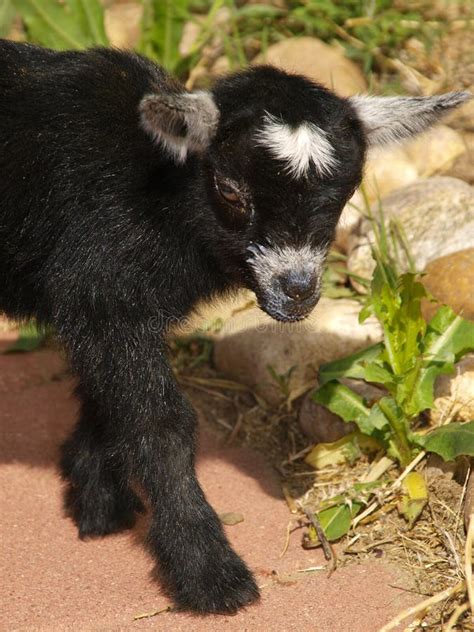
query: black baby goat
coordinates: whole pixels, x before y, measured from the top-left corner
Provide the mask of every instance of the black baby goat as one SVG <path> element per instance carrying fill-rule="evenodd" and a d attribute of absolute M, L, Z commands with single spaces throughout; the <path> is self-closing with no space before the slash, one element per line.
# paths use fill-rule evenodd
<path fill-rule="evenodd" d="M 53 326 L 68 352 L 77 380 L 81 411 L 77 427 L 64 446 L 61 467 L 68 485 L 67 504 L 82 537 L 104 535 L 131 527 L 143 505 L 129 484 L 139 484 L 153 510 L 148 545 L 178 606 L 200 612 L 231 612 L 259 598 L 253 575 L 228 544 L 217 515 L 208 504 L 194 473 L 196 417 L 177 385 L 167 360 L 165 324 L 185 317 L 197 302 L 244 286 L 254 291 L 263 310 L 279 321 L 296 321 L 308 315 L 319 299 L 323 266 L 342 208 L 360 182 L 367 146 L 403 139 L 421 131 L 470 96 L 461 92 L 425 98 L 339 97 L 322 86 L 271 67 L 256 67 L 220 80 L 211 91 L 190 93 L 155 64 L 135 54 L 103 49 L 62 53 L 0 40 L 0 310 L 17 319 L 33 318 Z M 164 326 L 160 333 L 155 327 L 157 315 Z"/>

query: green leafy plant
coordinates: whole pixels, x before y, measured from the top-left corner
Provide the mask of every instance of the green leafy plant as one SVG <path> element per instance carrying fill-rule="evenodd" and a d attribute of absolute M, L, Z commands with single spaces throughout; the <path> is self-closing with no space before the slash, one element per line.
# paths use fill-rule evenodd
<path fill-rule="evenodd" d="M 436 453 L 448 462 L 461 455 L 474 456 L 474 421 L 467 423 L 449 423 L 433 428 L 423 427 L 420 414 L 434 406 L 434 383 L 439 375 L 451 373 L 462 356 L 474 349 L 474 323 L 464 319 L 446 306 L 441 306 L 428 324 L 422 316 L 422 302 L 430 299 L 414 267 L 402 226 L 384 217 L 383 208 L 379 203 L 379 217 L 373 216 L 367 203 L 365 213 L 371 223 L 375 241 L 372 252 L 376 265 L 360 317 L 361 322 L 371 316 L 377 318 L 383 331 L 382 341 L 347 357 L 320 366 L 319 387 L 312 395 L 314 401 L 324 406 L 347 422 L 355 422 L 361 437 L 370 438 L 405 469 L 423 451 Z M 348 532 L 356 515 L 362 510 L 363 504 L 347 506 L 347 493 L 323 502 L 316 514 L 326 536 L 330 540 Z M 428 500 L 428 492 L 422 476 L 416 471 L 406 476 L 399 493 L 398 509 L 412 527 Z M 318 469 L 320 462 L 334 464 L 348 441 L 353 441 L 349 435 L 335 444 L 316 445 L 304 460 Z M 385 392 L 378 400 L 369 402 L 342 382 L 343 377 L 378 384 Z M 324 512 L 328 502 L 331 507 L 330 521 L 326 525 Z M 345 452 L 342 460 L 348 460 Z"/>
<path fill-rule="evenodd" d="M 326 41 L 336 38 L 341 40 L 348 55 L 361 63 L 367 73 L 371 70 L 381 54 L 391 56 L 402 47 L 405 41 L 414 35 L 429 42 L 433 28 L 442 28 L 442 24 L 432 24 L 427 29 L 420 10 L 423 6 L 419 3 L 417 8 L 411 9 L 408 2 L 405 7 L 399 3 L 395 8 L 392 0 L 346 0 L 342 1 L 326 0 L 310 0 L 306 2 L 297 1 L 290 3 L 289 23 L 293 30 L 301 30 L 306 34 L 316 36 Z"/>
<path fill-rule="evenodd" d="M 313 399 L 341 417 L 344 421 L 356 423 L 361 432 L 372 437 L 385 447 L 387 454 L 406 466 L 422 448 L 438 453 L 444 458 L 452 453 L 445 445 L 453 441 L 453 432 L 441 427 L 433 430 L 428 437 L 415 429 L 421 412 L 433 407 L 435 379 L 440 375 L 452 373 L 456 362 L 468 352 L 474 350 L 474 324 L 457 315 L 447 306 L 441 306 L 428 324 L 422 316 L 422 301 L 430 299 L 417 273 L 402 226 L 394 220 L 386 218 L 379 200 L 377 218 L 366 201 L 364 213 L 370 222 L 374 236 L 372 254 L 376 264 L 365 304 L 358 318 L 362 322 L 371 316 L 377 317 L 383 332 L 383 341 L 345 358 L 320 366 L 319 387 L 313 395 Z M 388 394 L 371 405 L 355 392 L 340 382 L 340 378 L 351 378 L 381 385 Z M 466 439 L 467 430 L 463 429 L 464 454 L 474 454 L 474 441 Z M 400 272 L 408 268 L 409 272 Z"/>
<path fill-rule="evenodd" d="M 373 494 L 381 485 L 378 481 L 369 483 L 357 483 L 344 494 L 334 496 L 322 502 L 318 510 L 315 515 L 322 529 L 327 540 L 331 542 L 339 539 L 349 531 L 352 520 L 367 504 Z M 304 544 L 305 548 L 312 548 L 320 543 L 318 537 L 315 527 L 310 526 Z"/>
<path fill-rule="evenodd" d="M 144 12 L 142 22 L 142 34 L 138 50 L 148 56 L 155 59 L 171 72 L 177 72 L 181 61 L 179 47 L 185 22 L 190 19 L 189 0 L 144 0 Z"/>
<path fill-rule="evenodd" d="M 384 335 L 383 342 L 342 360 L 323 365 L 320 370 L 320 388 L 312 395 L 315 401 L 326 406 L 345 420 L 355 422 L 361 432 L 373 437 L 386 448 L 388 454 L 405 466 L 412 460 L 421 447 L 427 447 L 443 456 L 447 454 L 441 437 L 452 437 L 453 430 L 447 435 L 445 429 L 434 429 L 430 441 L 413 427 L 421 412 L 432 407 L 435 380 L 440 374 L 453 372 L 455 363 L 466 353 L 474 349 L 474 324 L 458 316 L 447 306 L 442 306 L 428 324 L 423 320 L 420 302 L 428 295 L 414 273 L 405 273 L 397 279 L 391 279 L 381 266 L 377 264 L 367 304 L 361 313 L 361 321 L 373 314 L 380 322 Z M 339 382 L 343 376 L 383 385 L 388 394 L 370 407 L 361 396 Z M 474 454 L 474 436 L 468 441 L 464 430 L 464 454 Z"/>
<path fill-rule="evenodd" d="M 15 10 L 11 0 L 3 0 L 0 3 L 0 37 L 4 37 L 8 35 L 11 26 L 15 15 Z"/>
<path fill-rule="evenodd" d="M 411 10 L 408 4 L 395 7 L 389 0 L 336 0 L 292 0 L 284 8 L 262 3 L 240 3 L 235 0 L 141 0 L 143 5 L 142 32 L 138 50 L 157 61 L 170 71 L 184 78 L 200 60 L 206 47 L 221 49 L 227 58 L 231 69 L 243 67 L 258 53 L 265 53 L 270 44 L 295 35 L 311 35 L 329 43 L 336 40 L 346 49 L 346 53 L 362 65 L 365 71 L 373 69 L 380 61 L 385 68 L 385 56 L 395 57 L 409 37 L 415 35 L 428 43 L 433 30 L 440 31 L 447 26 L 440 20 L 431 21 L 428 29 L 423 18 L 422 4 Z M 16 10 L 22 16 L 29 40 L 56 49 L 79 49 L 96 45 L 108 45 L 108 40 L 104 28 L 104 10 L 100 0 L 4 0 L 0 4 L 0 35 L 7 35 Z M 184 58 L 179 49 L 186 22 L 193 22 L 198 26 L 196 38 Z M 227 9 L 228 19 L 215 20 L 220 9 Z"/>
<path fill-rule="evenodd" d="M 24 22 L 29 40 L 47 47 L 60 50 L 71 49 L 81 49 L 92 46 L 108 46 L 108 40 L 104 27 L 104 17 L 102 5 L 99 0 L 11 0 L 12 5 L 20 14 Z"/>
<path fill-rule="evenodd" d="M 225 0 L 225 5 L 229 9 L 231 16 L 231 29 L 226 32 L 231 36 L 232 42 L 225 45 L 225 51 L 233 64 L 245 65 L 247 60 L 255 51 L 264 53 L 269 44 L 297 35 L 307 35 L 316 37 L 327 42 L 337 40 L 345 48 L 347 55 L 360 63 L 366 72 L 372 70 L 385 56 L 394 57 L 408 39 L 414 35 L 429 44 L 433 37 L 433 32 L 441 32 L 445 25 L 441 20 L 437 22 L 432 20 L 428 28 L 423 17 L 421 2 L 416 8 L 410 8 L 409 3 L 394 6 L 391 0 L 293 0 L 287 3 L 287 7 L 275 7 L 264 3 L 258 4 L 238 3 L 234 0 Z"/>

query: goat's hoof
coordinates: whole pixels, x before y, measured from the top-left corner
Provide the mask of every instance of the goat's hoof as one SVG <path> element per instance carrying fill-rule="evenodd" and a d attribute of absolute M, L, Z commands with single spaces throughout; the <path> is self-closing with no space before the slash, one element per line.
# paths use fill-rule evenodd
<path fill-rule="evenodd" d="M 253 576 L 242 560 L 236 555 L 230 559 L 224 560 L 215 559 L 209 567 L 188 581 L 184 586 L 183 590 L 178 592 L 175 596 L 175 602 L 180 609 L 193 611 L 198 613 L 229 614 L 234 614 L 240 609 L 257 601 L 260 597 L 258 588 Z"/>
<path fill-rule="evenodd" d="M 130 490 L 122 491 L 119 497 L 106 494 L 94 494 L 94 498 L 88 497 L 86 502 L 77 490 L 70 487 L 66 495 L 66 509 L 77 525 L 80 539 L 85 539 L 104 536 L 130 529 L 135 525 L 137 513 L 144 513 L 144 507 L 140 499 Z"/>

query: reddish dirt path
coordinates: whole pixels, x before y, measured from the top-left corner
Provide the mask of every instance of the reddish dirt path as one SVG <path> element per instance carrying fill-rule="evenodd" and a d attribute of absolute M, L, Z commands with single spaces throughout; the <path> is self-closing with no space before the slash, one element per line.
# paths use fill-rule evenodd
<path fill-rule="evenodd" d="M 99 540 L 81 542 L 71 521 L 62 514 L 61 484 L 55 467 L 59 446 L 73 425 L 76 405 L 71 396 L 72 381 L 66 376 L 60 356 L 50 350 L 21 355 L 0 355 L 0 426 L 2 430 L 0 449 L 0 532 L 2 595 L 0 602 L 0 631 L 118 632 L 131 630 L 216 631 L 261 631 L 373 632 L 398 612 L 414 602 L 413 596 L 395 587 L 403 585 L 403 579 L 391 568 L 376 562 L 337 570 L 328 580 L 326 572 L 296 573 L 301 569 L 324 565 L 320 551 L 304 551 L 300 546 L 300 533 L 293 534 L 287 553 L 280 559 L 290 516 L 275 476 L 259 455 L 242 448 L 222 449 L 214 437 L 203 432 L 198 468 L 201 482 L 217 513 L 232 511 L 244 514 L 244 522 L 226 529 L 234 546 L 256 572 L 259 584 L 263 586 L 261 603 L 233 617 L 198 618 L 184 613 L 164 613 L 148 619 L 134 620 L 136 615 L 164 608 L 170 603 L 151 578 L 152 564 L 142 547 L 147 521 L 145 516 L 133 531 Z M 5 345 L 8 333 L 0 335 L 0 352 Z M 279 573 L 282 583 L 273 582 L 271 571 Z"/>

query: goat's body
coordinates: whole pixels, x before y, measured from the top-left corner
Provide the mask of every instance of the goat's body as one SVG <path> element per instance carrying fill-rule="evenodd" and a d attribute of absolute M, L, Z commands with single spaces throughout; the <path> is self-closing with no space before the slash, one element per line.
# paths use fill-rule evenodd
<path fill-rule="evenodd" d="M 198 297 L 207 295 L 215 290 L 216 280 L 206 270 L 205 259 L 193 245 L 198 239 L 197 226 L 184 221 L 182 232 L 173 230 L 183 215 L 196 218 L 195 209 L 188 209 L 192 195 L 186 192 L 186 171 L 197 167 L 192 163 L 178 170 L 139 127 L 138 104 L 145 94 L 169 85 L 169 78 L 154 65 L 139 57 L 108 50 L 99 50 L 86 54 L 78 52 L 59 53 L 3 41 L 0 45 L 0 308 L 15 316 L 35 316 L 47 322 L 54 321 L 55 301 L 71 300 L 74 284 L 67 288 L 66 268 L 72 280 L 78 274 L 86 276 L 97 308 L 107 310 L 106 301 L 140 302 L 142 311 L 162 308 L 172 317 L 183 316 Z M 189 257 L 186 267 L 196 272 L 192 279 L 188 275 L 180 276 L 182 267 L 173 266 L 170 251 Z M 176 305 L 177 286 L 182 300 Z M 172 305 L 167 304 L 166 296 L 173 296 Z M 95 279 L 95 287 L 89 283 L 91 273 Z"/>
<path fill-rule="evenodd" d="M 150 549 L 178 604 L 198 612 L 231 612 L 255 600 L 259 594 L 251 573 L 229 546 L 217 517 L 205 498 L 194 473 L 196 416 L 180 391 L 166 357 L 165 331 L 200 301 L 239 285 L 255 290 L 261 306 L 275 319 L 290 321 L 306 317 L 318 300 L 324 260 L 342 208 L 361 178 L 367 140 L 406 136 L 431 124 L 443 109 L 457 106 L 467 96 L 453 94 L 425 100 L 390 100 L 390 108 L 368 99 L 352 103 L 303 78 L 268 67 L 252 69 L 219 82 L 211 92 L 188 93 L 159 67 L 136 55 L 108 50 L 60 53 L 0 40 L 0 310 L 15 318 L 33 317 L 53 326 L 67 350 L 78 381 L 80 417 L 74 433 L 63 448 L 61 468 L 67 483 L 67 507 L 83 536 L 103 535 L 129 527 L 143 507 L 129 483 L 138 482 L 151 507 Z M 392 121 L 386 131 L 377 111 Z"/>
<path fill-rule="evenodd" d="M 107 534 L 131 526 L 142 504 L 128 486 L 130 477 L 139 482 L 160 509 L 153 519 L 149 545 L 181 606 L 204 611 L 234 610 L 258 595 L 249 571 L 228 546 L 217 517 L 206 502 L 194 475 L 195 415 L 179 392 L 167 361 L 163 335 L 168 326 L 187 313 L 198 299 L 206 298 L 230 286 L 207 254 L 199 223 L 203 192 L 187 186 L 198 166 L 194 159 L 178 169 L 139 126 L 138 103 L 145 94 L 173 82 L 156 66 L 135 55 L 102 50 L 85 53 L 57 53 L 23 45 L 0 42 L 0 310 L 15 318 L 35 317 L 41 322 L 53 325 L 67 349 L 78 378 L 77 394 L 81 403 L 81 415 L 76 431 L 63 448 L 62 471 L 68 482 L 67 507 L 77 523 L 82 537 Z M 201 545 L 189 556 L 186 541 L 193 531 L 201 543 L 209 540 L 208 551 Z M 176 533 L 176 524 L 187 524 L 185 531 Z M 201 526 L 196 529 L 193 516 L 200 516 Z M 204 560 L 214 558 L 212 571 Z"/>

